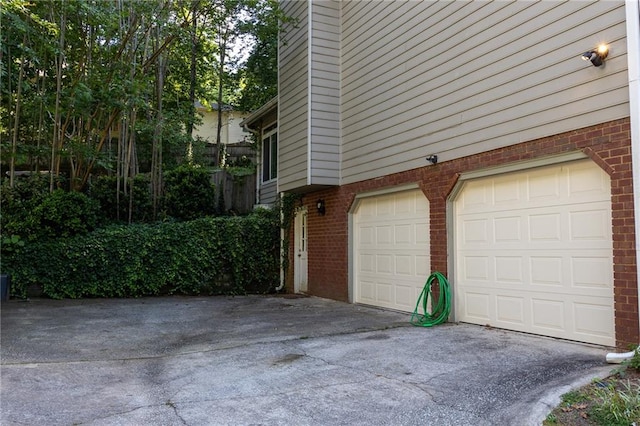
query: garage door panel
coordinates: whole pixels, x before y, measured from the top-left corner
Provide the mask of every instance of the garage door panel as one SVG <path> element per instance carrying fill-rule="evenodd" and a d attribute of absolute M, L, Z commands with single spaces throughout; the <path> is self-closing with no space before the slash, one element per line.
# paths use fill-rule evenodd
<path fill-rule="evenodd" d="M 558 251 L 552 252 L 547 255 L 519 255 L 514 251 L 503 251 L 503 255 L 497 254 L 493 256 L 482 257 L 476 256 L 459 259 L 459 263 L 463 263 L 462 275 L 457 277 L 459 282 L 461 278 L 465 286 L 477 288 L 478 286 L 497 289 L 520 289 L 520 291 L 539 291 L 563 294 L 577 293 L 600 297 L 612 296 L 612 284 L 613 278 L 610 258 L 605 256 L 592 256 L 572 257 L 565 252 Z M 552 255 L 557 252 L 557 256 Z"/>
<path fill-rule="evenodd" d="M 493 219 L 494 238 L 493 240 L 496 244 L 505 243 L 517 243 L 521 242 L 523 233 L 523 225 L 522 217 L 518 216 L 511 216 L 509 217 L 497 217 Z"/>
<path fill-rule="evenodd" d="M 464 276 L 465 280 L 472 282 L 485 281 L 489 281 L 490 277 L 489 272 L 489 258 L 484 256 L 465 256 L 462 260 L 464 267 Z"/>
<path fill-rule="evenodd" d="M 363 277 L 358 288 L 358 295 L 361 300 L 368 301 L 375 300 L 376 285 L 375 281 L 367 279 Z"/>
<path fill-rule="evenodd" d="M 428 222 L 424 221 L 425 222 L 415 222 L 415 242 L 417 246 L 422 247 L 428 247 L 430 239 Z"/>
<path fill-rule="evenodd" d="M 393 271 L 392 268 L 393 260 L 392 256 L 388 254 L 378 254 L 375 256 L 376 272 L 379 274 L 391 275 Z"/>
<path fill-rule="evenodd" d="M 613 326 L 608 319 L 614 315 L 612 305 L 599 303 L 595 301 L 591 303 L 586 302 L 577 302 L 573 304 L 573 309 L 574 315 L 578 320 L 576 321 L 575 332 L 585 336 L 592 336 L 605 339 L 611 336 L 614 332 Z"/>
<path fill-rule="evenodd" d="M 553 246 L 559 242 L 578 247 L 585 247 L 584 241 L 603 242 L 599 247 L 606 248 L 610 243 L 610 235 L 611 227 L 609 209 L 595 205 L 586 205 L 571 211 L 538 213 L 534 210 L 522 212 L 520 216 L 509 216 L 485 214 L 483 218 L 470 218 L 466 216 L 458 217 L 461 222 L 460 232 L 457 236 L 457 243 L 468 249 L 483 247 L 488 244 L 499 247 L 505 243 L 507 247 L 516 246 L 522 247 L 522 243 L 540 244 L 540 248 L 548 248 L 550 242 Z"/>
<path fill-rule="evenodd" d="M 566 270 L 563 266 L 563 257 L 559 255 L 559 256 L 529 256 L 530 271 L 529 282 L 531 283 L 531 287 L 535 287 L 536 285 L 553 286 L 562 286 L 562 282 L 567 282 L 568 277 L 562 275 Z"/>
<path fill-rule="evenodd" d="M 430 261 L 429 256 L 423 254 L 413 256 L 415 267 L 414 271 L 417 279 L 423 279 L 426 283 L 426 280 L 431 273 L 430 268 Z"/>
<path fill-rule="evenodd" d="M 493 310 L 491 306 L 493 298 L 491 298 L 489 293 L 481 293 L 470 291 L 464 293 L 462 298 L 460 307 L 466 318 L 480 324 L 488 324 L 491 320 L 490 314 Z"/>
<path fill-rule="evenodd" d="M 595 164 L 588 160 L 464 182 L 454 205 L 455 227 L 455 284 L 456 316 L 458 320 L 601 344 L 614 344 L 613 307 L 613 265 L 611 231 L 611 201 L 609 177 Z"/>
<path fill-rule="evenodd" d="M 373 246 L 376 240 L 375 237 L 375 228 L 370 226 L 362 226 L 359 230 L 359 240 L 358 242 L 361 247 L 367 246 Z"/>
<path fill-rule="evenodd" d="M 409 223 L 403 224 L 395 225 L 394 231 L 395 245 L 409 244 L 413 244 L 415 238 L 414 236 L 414 232 L 415 227 Z"/>
<path fill-rule="evenodd" d="M 505 283 L 509 285 L 518 284 L 522 284 L 525 280 L 524 275 L 525 271 L 523 263 L 523 258 L 519 256 L 513 256 L 511 252 L 508 256 L 502 256 L 498 255 L 494 257 L 495 281 L 501 283 Z"/>
<path fill-rule="evenodd" d="M 497 206 L 501 206 L 502 209 L 518 208 L 522 198 L 522 185 L 520 181 L 509 179 L 496 179 L 492 187 L 493 195 L 493 205 Z M 484 204 L 488 206 L 491 199 L 490 196 Z"/>
<path fill-rule="evenodd" d="M 598 240 L 608 242 L 610 237 L 611 229 L 611 225 L 609 211 L 605 208 L 591 208 L 591 209 L 579 211 L 573 211 L 569 213 L 570 233 L 571 240 Z"/>
<path fill-rule="evenodd" d="M 585 256 L 581 257 L 575 257 L 571 258 L 571 267 L 573 278 L 573 286 L 583 291 L 601 289 L 608 294 L 610 292 L 613 280 L 611 265 L 611 258 L 603 256 Z"/>
<path fill-rule="evenodd" d="M 375 234 L 376 238 L 375 243 L 376 246 L 387 245 L 392 245 L 394 240 L 393 237 L 393 226 L 378 226 L 374 229 L 376 230 Z"/>
<path fill-rule="evenodd" d="M 487 219 L 476 219 L 472 220 L 468 220 L 464 221 L 462 232 L 462 239 L 465 244 L 474 244 L 472 243 L 486 244 L 490 242 L 489 237 L 489 231 L 490 221 Z"/>
<path fill-rule="evenodd" d="M 529 238 L 532 242 L 541 241 L 562 241 L 561 228 L 561 217 L 560 213 L 554 213 L 529 214 L 528 219 Z"/>
<path fill-rule="evenodd" d="M 406 309 L 414 309 L 418 295 L 415 294 L 414 286 L 410 284 L 397 284 L 394 286 L 395 294 L 395 305 L 403 307 Z"/>
<path fill-rule="evenodd" d="M 486 212 L 493 212 L 528 209 L 539 207 L 547 208 L 551 205 L 567 205 L 602 200 L 602 194 L 609 191 L 609 177 L 600 170 L 594 169 L 589 164 L 582 168 L 574 165 L 566 169 L 559 167 L 557 171 L 550 171 L 547 167 L 527 172 L 527 176 L 523 175 L 502 176 L 466 183 L 464 188 L 470 191 L 460 195 L 457 201 L 460 214 Z"/>
<path fill-rule="evenodd" d="M 394 274 L 402 276 L 414 276 L 413 267 L 412 256 L 408 255 L 396 255 L 394 259 L 395 263 Z"/>
<path fill-rule="evenodd" d="M 570 199 L 577 198 L 581 200 L 590 199 L 596 200 L 601 198 L 601 194 L 609 192 L 610 188 L 610 181 L 607 175 L 590 164 L 585 162 L 585 164 L 572 166 L 568 171 L 568 191 Z"/>
<path fill-rule="evenodd" d="M 537 331 L 542 334 L 550 330 L 554 330 L 562 332 L 566 332 L 567 327 L 565 315 L 566 308 L 564 302 L 560 300 L 548 298 L 548 295 L 537 295 L 530 298 L 531 314 L 531 323 L 533 331 Z"/>
<path fill-rule="evenodd" d="M 524 315 L 526 311 L 524 308 L 525 301 L 522 297 L 516 296 L 496 295 L 496 319 L 498 323 L 509 323 L 514 325 L 521 326 L 525 323 Z"/>
<path fill-rule="evenodd" d="M 390 304 L 393 299 L 392 297 L 394 290 L 392 286 L 388 283 L 384 282 L 378 282 L 376 285 L 376 298 L 377 300 L 386 304 Z"/>
<path fill-rule="evenodd" d="M 358 263 L 359 267 L 359 272 L 362 274 L 370 273 L 374 272 L 375 262 L 373 254 L 360 254 Z"/>
<path fill-rule="evenodd" d="M 354 270 L 355 302 L 412 312 L 430 271 L 429 240 L 429 224 L 428 201 L 419 189 L 361 199 L 354 213 L 354 257 L 356 264 Z"/>

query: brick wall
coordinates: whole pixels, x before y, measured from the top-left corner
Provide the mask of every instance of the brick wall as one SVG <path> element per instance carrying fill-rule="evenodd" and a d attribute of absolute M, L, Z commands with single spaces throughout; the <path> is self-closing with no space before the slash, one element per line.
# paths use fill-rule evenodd
<path fill-rule="evenodd" d="M 640 341 L 638 321 L 638 295 L 636 265 L 630 130 L 630 122 L 627 118 L 531 141 L 455 160 L 352 184 L 307 194 L 301 200 L 309 210 L 308 222 L 309 292 L 315 295 L 344 301 L 348 301 L 348 214 L 356 194 L 363 192 L 411 183 L 418 183 L 430 202 L 431 270 L 447 271 L 446 201 L 457 180 L 460 173 L 567 152 L 582 151 L 611 176 L 614 276 L 614 291 L 616 339 L 619 348 Z M 324 198 L 326 206 L 326 214 L 321 216 L 314 205 L 319 198 Z M 288 282 L 293 277 L 289 273 Z"/>

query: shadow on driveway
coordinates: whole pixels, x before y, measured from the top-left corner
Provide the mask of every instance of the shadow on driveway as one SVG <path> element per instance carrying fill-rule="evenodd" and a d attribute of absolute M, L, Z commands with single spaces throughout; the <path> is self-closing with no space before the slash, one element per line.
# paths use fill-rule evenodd
<path fill-rule="evenodd" d="M 1 339 L 0 424 L 5 425 L 426 425 L 539 425 L 563 392 L 613 370 L 604 361 L 608 349 L 477 326 L 450 323 L 430 328 L 411 327 L 407 314 L 310 297 L 245 297 L 170 297 L 137 299 L 41 300 L 3 302 L 1 310 Z"/>

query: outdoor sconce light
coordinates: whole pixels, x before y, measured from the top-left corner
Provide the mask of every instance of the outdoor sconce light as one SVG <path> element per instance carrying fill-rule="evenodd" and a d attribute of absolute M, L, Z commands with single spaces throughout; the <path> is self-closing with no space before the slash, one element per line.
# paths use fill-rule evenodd
<path fill-rule="evenodd" d="M 438 161 L 438 156 L 434 154 L 433 154 L 426 157 L 426 160 L 435 165 Z"/>
<path fill-rule="evenodd" d="M 601 44 L 594 50 L 589 51 L 585 52 L 581 55 L 582 59 L 586 61 L 591 61 L 592 64 L 597 67 L 602 65 L 604 60 L 608 54 L 608 46 L 605 44 Z"/>
<path fill-rule="evenodd" d="M 325 215 L 326 210 L 325 206 L 325 202 L 324 199 L 319 199 L 316 203 L 317 210 L 320 215 Z"/>

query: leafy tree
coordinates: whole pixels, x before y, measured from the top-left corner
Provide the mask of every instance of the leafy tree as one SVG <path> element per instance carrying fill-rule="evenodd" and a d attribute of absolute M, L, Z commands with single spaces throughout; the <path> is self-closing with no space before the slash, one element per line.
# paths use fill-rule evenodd
<path fill-rule="evenodd" d="M 238 101 L 238 106 L 241 110 L 248 111 L 255 110 L 277 95 L 278 69 L 278 37 L 282 23 L 292 21 L 279 10 L 277 2 L 271 0 L 263 1 L 252 23 L 251 31 L 254 41 L 251 51 L 245 64 L 239 71 L 237 76 L 241 89 Z"/>
<path fill-rule="evenodd" d="M 276 92 L 277 26 L 282 21 L 276 0 L 160 0 L 151 2 L 134 0 L 62 0 L 56 1 L 0 0 L 0 140 L 3 170 L 9 168 L 9 187 L 16 184 L 16 171 L 22 169 L 34 171 L 48 170 L 49 192 L 61 187 L 59 177 L 66 176 L 70 190 L 84 191 L 92 175 L 114 175 L 115 211 L 122 213 L 127 208 L 131 219 L 135 191 L 133 178 L 140 173 L 149 173 L 153 207 L 158 211 L 163 185 L 163 172 L 185 161 L 197 164 L 191 131 L 198 118 L 194 109 L 194 100 L 213 101 L 220 106 L 240 101 L 244 109 L 253 109 Z M 247 72 L 242 58 L 252 48 Z"/>
<path fill-rule="evenodd" d="M 182 220 L 187 220 L 194 219 L 203 215 L 212 215 L 215 211 L 215 189 L 210 180 L 210 176 L 208 171 L 202 168 L 185 164 L 180 166 L 173 170 L 166 173 L 165 180 L 166 190 L 165 203 L 166 213 L 171 217 Z"/>

